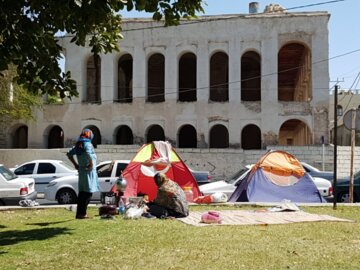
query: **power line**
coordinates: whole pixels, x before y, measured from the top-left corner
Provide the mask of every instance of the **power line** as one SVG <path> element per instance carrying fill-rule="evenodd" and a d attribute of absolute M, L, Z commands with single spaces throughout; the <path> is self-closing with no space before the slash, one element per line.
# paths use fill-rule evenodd
<path fill-rule="evenodd" d="M 307 66 L 303 65 L 292 68 L 263 75 L 251 77 L 251 78 L 244 79 L 237 81 L 228 82 L 220 84 L 194 88 L 185 88 L 188 90 L 183 90 L 183 92 L 195 91 L 202 90 L 208 90 L 212 88 L 224 86 L 228 86 L 232 84 L 236 84 L 250 80 L 260 79 L 264 77 L 275 75 L 280 73 L 302 68 Z M 152 87 L 140 86 L 142 87 L 132 87 L 132 89 L 140 89 L 145 90 L 150 89 L 154 90 L 159 89 L 164 90 L 164 96 L 167 95 L 177 94 L 182 88 L 178 88 Z M 348 52 L 332 57 L 314 62 L 311 64 L 314 65 L 335 59 L 341 57 L 355 53 L 360 51 L 360 48 L 352 51 Z M 101 85 L 101 87 L 106 88 L 114 88 L 116 85 Z M 248 90 L 251 88 L 236 88 L 236 90 Z M 78 89 L 79 88 L 84 86 L 84 84 L 77 84 Z M 148 94 L 147 96 L 137 97 L 135 98 L 146 98 L 150 96 Z M 102 102 L 109 102 L 114 100 L 102 100 Z M 311 88 L 315 90 L 318 89 L 329 89 L 327 88 Z M 117 101 L 127 100 L 128 98 L 122 99 L 117 99 Z M 67 104 L 75 104 L 72 102 L 67 102 Z M 354 91 L 358 91 L 359 89 L 351 89 Z M 174 90 L 173 92 L 165 91 L 167 90 Z M 269 90 L 275 90 L 274 88 Z M 77 102 L 75 103 L 81 103 Z"/>
<path fill-rule="evenodd" d="M 308 7 L 315 6 L 323 5 L 333 3 L 346 1 L 344 0 L 334 0 L 332 1 L 322 2 L 313 4 L 309 4 L 307 5 L 301 6 L 290 8 L 286 8 L 283 10 L 291 10 L 295 9 L 304 8 Z"/>
<path fill-rule="evenodd" d="M 162 25 L 143 27 L 127 29 L 123 29 L 122 32 L 126 32 L 139 31 L 151 29 L 165 28 L 174 27 L 184 26 L 203 23 L 233 19 L 236 19 L 244 16 L 245 15 L 251 15 L 253 16 L 266 14 L 268 13 L 252 13 L 252 14 L 226 15 L 207 15 L 199 16 L 199 17 L 195 19 L 191 19 L 187 21 L 181 20 L 178 25 L 168 26 Z M 321 2 L 313 4 L 311 4 L 300 6 L 289 8 L 284 8 L 285 11 L 299 9 L 303 8 L 316 6 L 345 1 L 346 0 L 335 0 L 333 1 Z M 147 19 L 151 22 L 153 22 L 157 23 L 158 21 L 153 20 L 150 18 L 145 18 L 143 19 Z M 220 18 L 209 18 L 209 16 L 223 16 Z M 65 35 L 61 37 L 71 37 L 74 35 L 70 35 L 66 34 Z M 270 14 L 274 12 L 268 12 Z M 129 23 L 131 19 L 130 17 L 129 21 Z M 134 18 L 137 19 L 139 18 Z"/>

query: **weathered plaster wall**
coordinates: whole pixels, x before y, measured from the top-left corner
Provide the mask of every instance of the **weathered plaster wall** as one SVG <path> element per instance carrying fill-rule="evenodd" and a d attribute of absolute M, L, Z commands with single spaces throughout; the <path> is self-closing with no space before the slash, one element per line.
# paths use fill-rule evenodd
<path fill-rule="evenodd" d="M 257 163 L 258 159 L 268 150 L 252 150 L 230 149 L 176 149 L 177 152 L 187 165 L 197 170 L 209 170 L 215 178 L 222 178 L 230 175 L 238 170 L 241 165 Z M 66 153 L 67 149 L 0 149 L 0 163 L 10 167 L 35 159 L 58 159 L 67 161 Z M 333 170 L 333 158 L 334 154 L 332 146 L 327 146 L 323 148 L 319 146 L 289 147 L 284 147 L 275 146 L 267 148 L 287 151 L 296 156 L 299 160 L 307 162 L 322 170 L 323 158 L 324 160 L 325 170 Z M 140 147 L 138 146 L 100 145 L 96 150 L 98 161 L 118 159 L 132 159 Z M 350 174 L 350 147 L 342 146 L 338 146 L 338 155 L 337 169 L 338 177 L 346 176 Z M 356 147 L 354 158 L 354 171 L 360 171 L 360 147 Z"/>
<path fill-rule="evenodd" d="M 320 13 L 268 14 L 205 17 L 203 22 L 163 28 L 161 24 L 147 20 L 125 20 L 123 25 L 124 39 L 119 42 L 121 52 L 101 56 L 101 104 L 90 104 L 82 103 L 86 98 L 86 61 L 91 54 L 89 48 L 82 48 L 68 42 L 72 37 L 62 38 L 61 43 L 65 50 L 65 69 L 70 70 L 77 83 L 80 96 L 69 101 L 64 105 L 45 105 L 44 110 L 37 113 L 37 121 L 26 123 L 29 128 L 29 148 L 46 148 L 48 132 L 52 126 L 58 125 L 63 129 L 65 136 L 65 143 L 71 143 L 77 137 L 81 129 L 88 125 L 95 125 L 100 130 L 103 144 L 114 144 L 114 130 L 120 125 L 128 125 L 132 130 L 136 143 L 143 143 L 145 134 L 149 126 L 157 124 L 163 127 L 167 141 L 176 142 L 179 128 L 185 124 L 192 124 L 197 132 L 198 147 L 207 147 L 209 142 L 209 129 L 216 124 L 222 124 L 229 129 L 229 143 L 232 148 L 239 148 L 241 144 L 241 131 L 247 124 L 255 124 L 260 128 L 264 146 L 277 143 L 280 126 L 286 121 L 295 118 L 305 122 L 312 131 L 315 145 L 323 135 L 328 142 L 328 65 L 326 60 L 312 66 L 313 98 L 310 103 L 306 102 L 295 105 L 291 102 L 285 106 L 278 102 L 277 83 L 277 58 L 279 49 L 286 43 L 294 41 L 303 43 L 310 49 L 315 62 L 328 58 L 328 32 L 327 27 L 328 13 Z M 261 58 L 261 102 L 251 103 L 240 101 L 241 63 L 241 55 L 249 50 L 253 50 L 259 53 Z M 227 53 L 229 57 L 229 102 L 221 103 L 209 103 L 209 59 L 218 50 Z M 197 57 L 197 102 L 177 102 L 178 72 L 178 59 L 184 52 L 193 52 Z M 154 53 L 162 53 L 165 57 L 165 103 L 145 103 L 147 80 L 147 59 Z M 117 85 L 117 61 L 124 53 L 130 53 L 133 58 L 133 104 L 113 103 Z"/>

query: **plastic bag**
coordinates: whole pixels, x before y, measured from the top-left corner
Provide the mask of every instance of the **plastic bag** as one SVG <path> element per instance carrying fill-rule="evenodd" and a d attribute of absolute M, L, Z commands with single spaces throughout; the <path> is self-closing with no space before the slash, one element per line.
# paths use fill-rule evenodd
<path fill-rule="evenodd" d="M 213 200 L 211 200 L 215 203 L 224 203 L 228 201 L 228 196 L 224 193 L 221 192 L 217 192 L 211 195 Z"/>
<path fill-rule="evenodd" d="M 194 202 L 198 204 L 209 204 L 213 202 L 213 199 L 211 195 L 207 195 L 205 196 L 200 196 L 194 199 Z"/>
<path fill-rule="evenodd" d="M 141 217 L 144 211 L 144 210 L 141 206 L 140 208 L 138 207 L 131 207 L 127 209 L 124 216 L 125 219 L 137 219 Z"/>

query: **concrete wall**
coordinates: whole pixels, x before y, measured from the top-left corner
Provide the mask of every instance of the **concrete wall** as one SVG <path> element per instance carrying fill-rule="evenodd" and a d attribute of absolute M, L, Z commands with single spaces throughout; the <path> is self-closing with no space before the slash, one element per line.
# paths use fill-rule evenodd
<path fill-rule="evenodd" d="M 215 179 L 230 175 L 238 170 L 241 164 L 245 165 L 254 163 L 268 150 L 252 150 L 230 149 L 176 149 L 177 152 L 187 165 L 197 170 L 209 170 Z M 0 149 L 0 163 L 10 167 L 35 159 L 58 159 L 67 161 L 66 153 L 68 149 Z M 268 149 L 276 149 L 286 151 L 296 156 L 299 160 L 304 161 L 322 170 L 323 152 L 322 146 L 288 147 L 283 147 L 277 146 L 275 147 L 268 147 Z M 139 149 L 139 146 L 100 145 L 96 150 L 99 163 L 101 161 L 116 159 L 131 159 Z M 338 151 L 337 167 L 338 177 L 349 175 L 350 173 L 351 147 L 339 146 Z M 324 158 L 325 170 L 333 170 L 333 156 L 334 154 L 332 145 L 324 147 Z M 354 159 L 354 171 L 360 170 L 360 147 L 356 147 Z"/>

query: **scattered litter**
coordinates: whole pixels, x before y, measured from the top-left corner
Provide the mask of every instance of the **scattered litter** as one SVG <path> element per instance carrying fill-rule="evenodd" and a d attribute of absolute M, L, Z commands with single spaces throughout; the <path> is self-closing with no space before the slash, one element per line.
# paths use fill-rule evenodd
<path fill-rule="evenodd" d="M 283 200 L 280 205 L 275 206 L 275 207 L 270 208 L 266 209 L 270 212 L 274 212 L 291 211 L 300 211 L 300 208 L 294 203 L 293 203 L 289 200 Z"/>
<path fill-rule="evenodd" d="M 23 200 L 19 201 L 19 205 L 23 207 L 32 207 L 37 206 L 40 204 L 37 202 L 29 199 L 27 200 Z"/>

